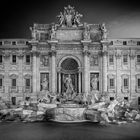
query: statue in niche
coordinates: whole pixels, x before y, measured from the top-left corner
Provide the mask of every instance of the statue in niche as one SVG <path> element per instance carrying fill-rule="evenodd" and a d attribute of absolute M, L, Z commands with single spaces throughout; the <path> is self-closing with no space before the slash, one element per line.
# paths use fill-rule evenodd
<path fill-rule="evenodd" d="M 102 23 L 100 27 L 102 35 L 102 40 L 107 40 L 107 38 L 108 32 L 106 28 L 105 23 Z"/>
<path fill-rule="evenodd" d="M 46 66 L 50 65 L 49 64 L 49 60 L 48 56 L 42 56 L 41 63 L 41 65 Z"/>
<path fill-rule="evenodd" d="M 74 94 L 74 88 L 72 82 L 71 75 L 69 73 L 68 78 L 67 76 L 64 80 L 64 83 L 66 87 L 66 91 L 65 95 L 67 99 L 71 99 L 72 97 L 73 92 Z"/>
<path fill-rule="evenodd" d="M 42 88 L 42 91 L 45 90 L 49 91 L 48 90 L 48 85 L 49 83 L 46 77 L 42 80 L 41 84 Z"/>
<path fill-rule="evenodd" d="M 94 90 L 98 90 L 98 82 L 99 80 L 96 74 L 95 74 L 91 80 L 91 84 L 92 92 Z"/>
<path fill-rule="evenodd" d="M 90 34 L 89 25 L 86 24 L 88 23 L 84 23 L 85 31 L 84 29 L 83 36 L 84 40 L 90 40 Z"/>
<path fill-rule="evenodd" d="M 51 37 L 50 35 L 51 40 L 55 40 L 56 38 L 56 26 L 54 24 L 51 29 Z"/>

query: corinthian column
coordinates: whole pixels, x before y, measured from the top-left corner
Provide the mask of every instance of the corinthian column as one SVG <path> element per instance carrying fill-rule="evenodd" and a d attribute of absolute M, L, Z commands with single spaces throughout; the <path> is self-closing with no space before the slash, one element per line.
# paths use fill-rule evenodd
<path fill-rule="evenodd" d="M 32 77 L 33 82 L 32 80 L 33 88 L 33 92 L 36 96 L 37 90 L 37 41 L 31 41 L 32 49 L 33 60 L 32 71 L 33 79 Z"/>
<path fill-rule="evenodd" d="M 107 41 L 103 41 L 101 42 L 103 47 L 102 53 L 103 55 L 103 62 L 102 66 L 103 72 L 103 79 L 102 82 L 103 80 L 102 86 L 103 84 L 103 93 L 107 93 L 107 54 L 108 54 L 107 50 L 107 46 L 109 42 Z"/>
<path fill-rule="evenodd" d="M 82 41 L 84 47 L 83 51 L 84 57 L 84 80 L 83 78 L 84 86 L 84 91 L 85 95 L 87 95 L 89 91 L 90 82 L 89 77 L 89 53 L 88 46 L 91 41 Z"/>
<path fill-rule="evenodd" d="M 51 52 L 50 52 L 52 60 L 51 58 L 51 88 L 52 86 L 51 90 L 52 94 L 56 94 L 57 89 L 56 91 L 57 87 L 56 88 L 57 83 L 57 79 L 56 76 L 57 78 L 56 71 L 56 44 L 59 42 L 56 40 L 53 40 L 49 41 L 49 42 L 51 46 Z"/>

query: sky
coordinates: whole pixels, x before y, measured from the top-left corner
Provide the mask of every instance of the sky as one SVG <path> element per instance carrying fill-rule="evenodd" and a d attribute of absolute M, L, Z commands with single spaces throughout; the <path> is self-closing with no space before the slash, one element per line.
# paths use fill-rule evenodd
<path fill-rule="evenodd" d="M 56 23 L 57 21 L 56 17 L 59 13 L 61 10 L 63 13 L 63 8 L 70 4 L 70 5 L 75 7 L 75 8 L 79 13 L 83 14 L 83 18 L 81 20 L 82 22 L 86 22 L 90 24 L 96 24 L 100 23 L 105 22 L 108 30 L 109 35 L 109 38 L 140 38 L 140 8 L 138 1 L 134 0 L 79 0 L 27 0 L 17 0 L 19 1 L 11 0 L 5 0 L 1 2 L 0 15 L 0 38 L 30 38 L 31 34 L 29 28 L 29 27 L 33 25 L 33 23 L 48 24 L 54 22 Z"/>

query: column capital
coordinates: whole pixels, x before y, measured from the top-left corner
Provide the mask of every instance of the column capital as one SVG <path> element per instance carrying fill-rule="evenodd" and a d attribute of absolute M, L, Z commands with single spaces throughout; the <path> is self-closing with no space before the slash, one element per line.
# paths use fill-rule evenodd
<path fill-rule="evenodd" d="M 56 52 L 57 54 L 56 50 L 53 50 L 49 52 L 49 55 L 52 56 L 56 56 Z"/>
<path fill-rule="evenodd" d="M 83 53 L 84 56 L 89 56 L 90 54 L 89 50 L 84 50 Z"/>
<path fill-rule="evenodd" d="M 107 50 L 103 50 L 105 51 L 102 51 L 102 56 L 107 56 L 108 55 L 108 51 Z"/>
<path fill-rule="evenodd" d="M 82 67 L 78 67 L 78 68 L 79 71 L 77 72 L 81 73 L 83 68 Z"/>
<path fill-rule="evenodd" d="M 57 67 L 57 72 L 60 73 L 61 73 L 61 67 Z"/>
<path fill-rule="evenodd" d="M 39 56 L 40 54 L 40 52 L 35 50 L 32 50 L 31 53 L 33 56 Z"/>
<path fill-rule="evenodd" d="M 117 59 L 120 59 L 121 57 L 121 53 L 116 52 L 115 56 L 116 56 Z"/>
<path fill-rule="evenodd" d="M 128 56 L 130 56 L 130 59 L 134 59 L 136 56 L 136 55 L 132 53 Z"/>

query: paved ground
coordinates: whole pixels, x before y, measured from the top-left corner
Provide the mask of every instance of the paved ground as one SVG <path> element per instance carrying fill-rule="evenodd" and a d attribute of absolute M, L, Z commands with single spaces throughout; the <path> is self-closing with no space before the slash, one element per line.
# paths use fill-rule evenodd
<path fill-rule="evenodd" d="M 111 125 L 103 126 L 98 124 L 92 123 L 72 124 L 65 124 L 48 122 L 42 123 L 0 123 L 0 140 L 114 140 L 124 140 L 124 139 L 128 140 L 135 139 L 140 140 L 140 122 L 138 123 L 119 125 Z"/>

